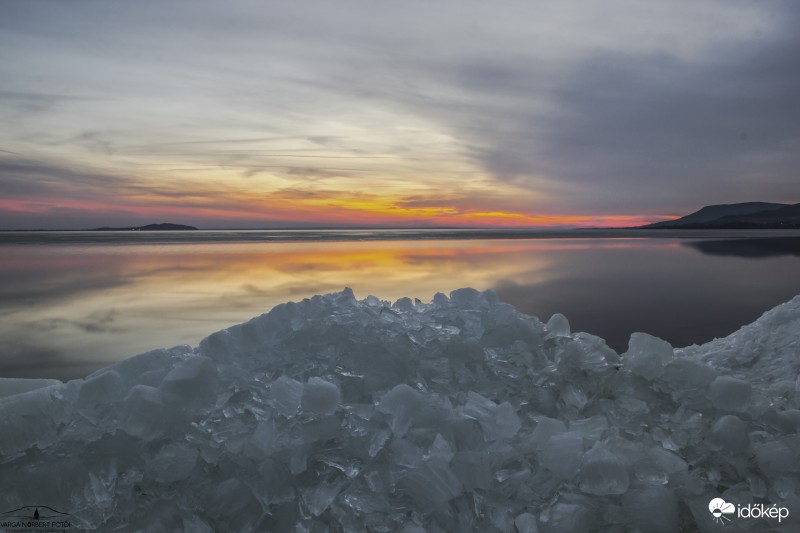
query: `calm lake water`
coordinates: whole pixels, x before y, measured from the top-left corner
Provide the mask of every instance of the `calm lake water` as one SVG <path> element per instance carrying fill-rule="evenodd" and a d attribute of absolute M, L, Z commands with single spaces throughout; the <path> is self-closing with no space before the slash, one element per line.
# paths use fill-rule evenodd
<path fill-rule="evenodd" d="M 372 294 L 391 301 L 406 295 L 429 301 L 435 293 L 467 286 L 498 291 L 501 299 L 545 321 L 556 311 L 567 315 L 574 331 L 587 331 L 605 338 L 616 351 L 625 351 L 630 333 L 641 330 L 662 337 L 676 346 L 700 343 L 728 334 L 800 292 L 800 239 L 796 233 L 770 233 L 768 238 L 717 238 L 712 234 L 693 234 L 689 239 L 659 233 L 660 238 L 587 238 L 532 238 L 455 238 L 450 234 L 416 239 L 413 233 L 393 233 L 386 242 L 371 234 L 361 241 L 331 239 L 235 237 L 243 232 L 204 232 L 209 238 L 193 232 L 192 236 L 89 234 L 0 234 L 0 377 L 75 378 L 142 351 L 181 344 L 195 345 L 206 335 L 270 310 L 276 304 L 351 287 L 359 298 Z"/>

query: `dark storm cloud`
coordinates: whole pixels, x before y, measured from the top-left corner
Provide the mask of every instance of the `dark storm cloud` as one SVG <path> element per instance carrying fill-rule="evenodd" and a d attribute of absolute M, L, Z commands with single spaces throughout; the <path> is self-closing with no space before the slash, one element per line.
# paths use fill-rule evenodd
<path fill-rule="evenodd" d="M 785 10 L 781 31 L 722 46 L 703 58 L 678 58 L 660 54 L 605 53 L 593 55 L 553 92 L 552 107 L 545 115 L 520 108 L 514 118 L 510 113 L 499 117 L 508 130 L 493 130 L 481 140 L 475 154 L 498 179 L 527 183 L 530 176 L 545 175 L 572 197 L 573 206 L 594 209 L 610 205 L 635 205 L 646 210 L 686 205 L 688 195 L 695 194 L 698 203 L 769 199 L 797 200 L 800 153 L 800 23 L 797 7 L 781 4 Z M 536 91 L 536 84 L 517 73 L 522 69 L 467 70 L 473 87 L 520 96 L 525 91 Z"/>

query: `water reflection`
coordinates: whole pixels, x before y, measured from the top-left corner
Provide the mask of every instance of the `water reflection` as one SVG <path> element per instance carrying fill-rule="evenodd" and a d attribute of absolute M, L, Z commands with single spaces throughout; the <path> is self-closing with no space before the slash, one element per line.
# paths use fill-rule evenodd
<path fill-rule="evenodd" d="M 360 298 L 370 293 L 389 300 L 408 295 L 428 301 L 434 294 L 465 286 L 497 290 L 503 299 L 523 311 L 547 319 L 554 311 L 567 314 L 575 330 L 589 331 L 608 339 L 613 348 L 623 350 L 632 331 L 645 330 L 681 346 L 726 334 L 757 317 L 762 312 L 800 292 L 795 257 L 771 257 L 756 261 L 736 257 L 699 254 L 675 239 L 554 239 L 550 240 L 397 241 L 379 242 L 162 244 L 2 246 L 0 268 L 0 339 L 5 347 L 0 363 L 0 376 L 73 378 L 140 351 L 183 343 L 193 344 L 217 329 L 249 319 L 279 303 L 352 287 Z"/>
<path fill-rule="evenodd" d="M 635 246 L 623 249 L 592 247 L 578 251 L 565 251 L 559 254 L 558 272 L 550 272 L 543 281 L 529 280 L 523 275 L 499 281 L 497 289 L 503 299 L 535 315 L 546 316 L 555 309 L 569 317 L 573 330 L 588 331 L 601 336 L 618 351 L 625 351 L 631 331 L 644 331 L 668 340 L 675 346 L 684 346 L 727 335 L 742 325 L 752 322 L 765 311 L 800 293 L 800 280 L 797 275 L 797 259 L 790 257 L 764 257 L 758 261 L 736 256 L 696 255 L 691 247 L 642 240 Z"/>
<path fill-rule="evenodd" d="M 752 239 L 730 239 L 689 241 L 685 244 L 705 254 L 757 258 L 762 258 L 789 255 L 800 256 L 800 237 L 776 237 L 774 238 Z"/>

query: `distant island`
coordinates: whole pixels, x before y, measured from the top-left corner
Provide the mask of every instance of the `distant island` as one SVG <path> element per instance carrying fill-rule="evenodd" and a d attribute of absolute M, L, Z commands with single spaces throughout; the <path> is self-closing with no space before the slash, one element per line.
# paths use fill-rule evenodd
<path fill-rule="evenodd" d="M 786 204 L 762 202 L 748 202 L 744 203 L 715 205 L 707 206 L 693 213 L 674 220 L 660 222 L 637 227 L 641 229 L 800 229 L 800 204 Z"/>
<path fill-rule="evenodd" d="M 169 223 L 159 223 L 157 224 L 151 224 L 143 226 L 118 228 L 116 227 L 103 227 L 90 229 L 85 231 L 191 231 L 199 229 L 193 226 Z"/>

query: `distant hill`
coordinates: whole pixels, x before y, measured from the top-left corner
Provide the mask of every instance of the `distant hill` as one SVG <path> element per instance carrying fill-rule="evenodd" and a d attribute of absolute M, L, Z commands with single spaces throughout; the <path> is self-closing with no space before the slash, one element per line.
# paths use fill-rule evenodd
<path fill-rule="evenodd" d="M 786 228 L 800 228 L 800 204 L 785 204 L 762 202 L 748 202 L 744 203 L 716 205 L 707 206 L 693 213 L 675 220 L 660 222 L 639 227 L 645 229 L 763 229 Z"/>
<path fill-rule="evenodd" d="M 185 231 L 198 230 L 198 228 L 192 226 L 169 223 L 159 223 L 157 224 L 151 224 L 143 226 L 118 228 L 112 227 L 104 227 L 91 229 L 86 231 Z"/>

